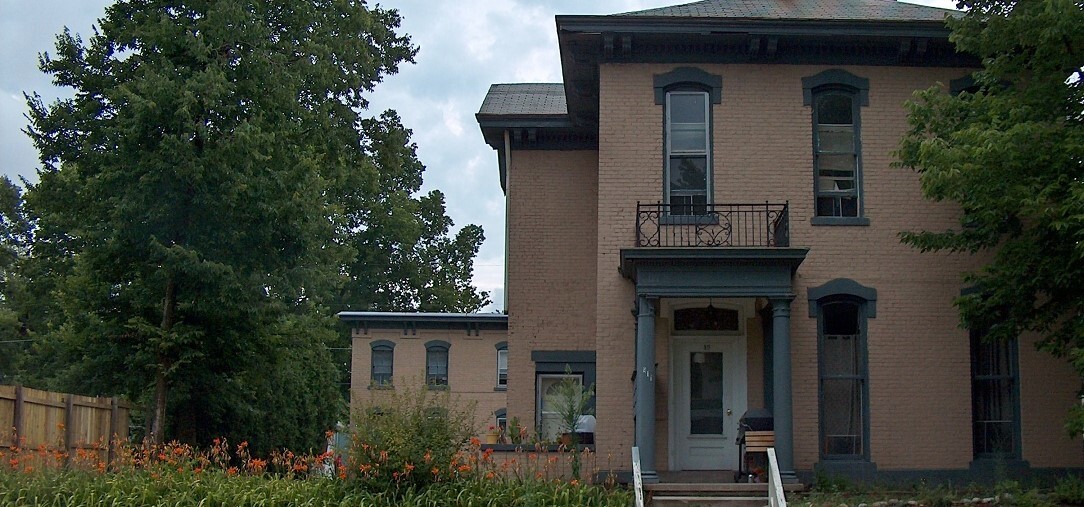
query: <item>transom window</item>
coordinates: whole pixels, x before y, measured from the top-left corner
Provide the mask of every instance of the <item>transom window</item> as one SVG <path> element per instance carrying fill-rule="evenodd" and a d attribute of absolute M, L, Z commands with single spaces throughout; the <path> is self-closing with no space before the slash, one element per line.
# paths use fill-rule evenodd
<path fill-rule="evenodd" d="M 717 308 L 710 304 L 706 307 L 674 309 L 673 327 L 675 332 L 698 331 L 720 331 L 730 333 L 740 332 L 739 310 L 728 308 Z"/>
<path fill-rule="evenodd" d="M 665 195 L 671 215 L 692 215 L 705 213 L 711 192 L 711 168 L 709 119 L 709 93 L 700 91 L 671 91 L 666 94 L 666 160 Z"/>

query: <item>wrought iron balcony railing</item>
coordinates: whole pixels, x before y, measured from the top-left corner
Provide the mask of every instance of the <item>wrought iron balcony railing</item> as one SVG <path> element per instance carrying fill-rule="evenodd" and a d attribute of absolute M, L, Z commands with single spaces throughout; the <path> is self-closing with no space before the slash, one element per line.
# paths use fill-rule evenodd
<path fill-rule="evenodd" d="M 789 247 L 789 229 L 788 204 L 679 204 L 642 204 L 638 202 L 636 232 L 638 247 Z"/>

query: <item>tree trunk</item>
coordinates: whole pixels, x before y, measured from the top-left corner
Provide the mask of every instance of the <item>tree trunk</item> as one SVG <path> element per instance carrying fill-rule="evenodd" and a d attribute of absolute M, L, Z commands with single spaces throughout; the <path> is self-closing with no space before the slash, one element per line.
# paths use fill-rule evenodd
<path fill-rule="evenodd" d="M 166 405 L 168 389 L 166 374 L 171 365 L 169 360 L 159 354 L 155 382 L 154 407 L 153 415 L 150 419 L 152 423 L 147 437 L 152 444 L 164 444 L 164 430 L 166 415 Z M 167 282 L 163 308 L 163 314 L 161 328 L 164 336 L 168 336 L 175 322 L 176 292 L 176 284 L 171 274 Z"/>
<path fill-rule="evenodd" d="M 150 442 L 153 444 L 160 444 L 164 443 L 164 428 L 166 405 L 167 386 L 164 365 L 159 364 L 155 382 L 155 402 L 154 411 L 152 419 L 153 424 L 150 433 Z"/>

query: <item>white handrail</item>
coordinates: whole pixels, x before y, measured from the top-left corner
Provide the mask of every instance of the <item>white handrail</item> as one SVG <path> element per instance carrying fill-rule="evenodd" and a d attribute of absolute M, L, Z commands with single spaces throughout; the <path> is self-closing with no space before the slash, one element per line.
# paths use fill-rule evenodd
<path fill-rule="evenodd" d="M 632 458 L 633 474 L 635 497 L 635 507 L 644 507 L 644 499 L 639 450 L 635 445 L 632 449 Z"/>
<path fill-rule="evenodd" d="M 774 447 L 767 448 L 768 462 L 768 485 L 769 507 L 786 507 L 786 501 L 778 466 L 776 455 Z"/>

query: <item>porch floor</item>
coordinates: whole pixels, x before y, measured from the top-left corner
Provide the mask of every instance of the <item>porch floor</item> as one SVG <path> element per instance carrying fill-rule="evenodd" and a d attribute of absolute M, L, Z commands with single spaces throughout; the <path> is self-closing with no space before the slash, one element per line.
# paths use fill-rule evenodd
<path fill-rule="evenodd" d="M 657 472 L 660 483 L 692 483 L 705 484 L 709 483 L 724 484 L 735 483 L 735 471 L 729 470 L 709 470 L 707 471 L 661 471 Z"/>

